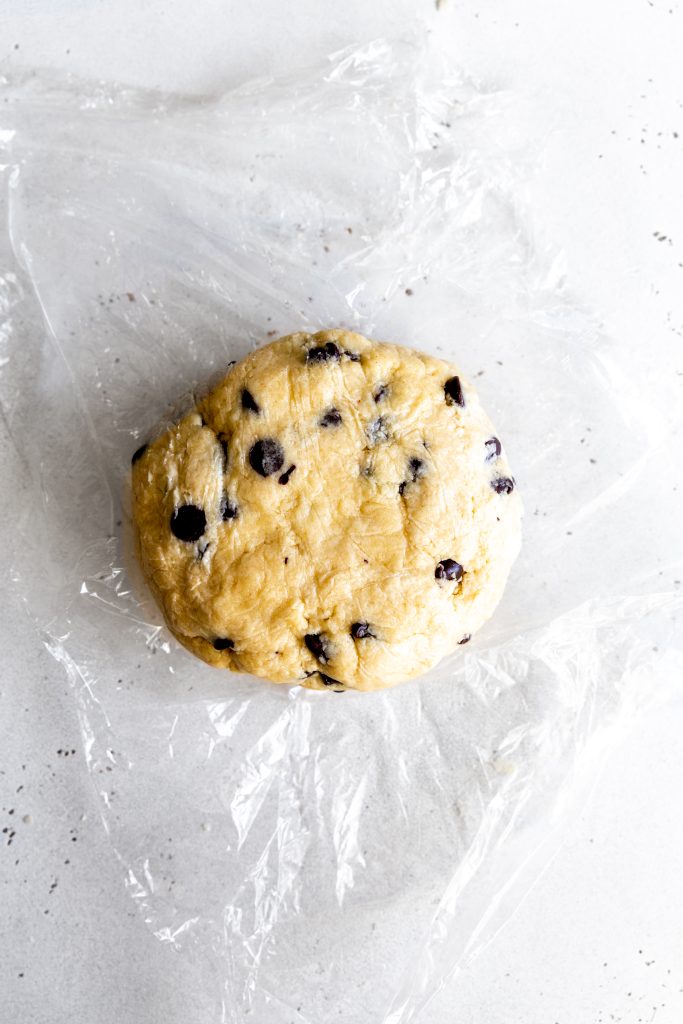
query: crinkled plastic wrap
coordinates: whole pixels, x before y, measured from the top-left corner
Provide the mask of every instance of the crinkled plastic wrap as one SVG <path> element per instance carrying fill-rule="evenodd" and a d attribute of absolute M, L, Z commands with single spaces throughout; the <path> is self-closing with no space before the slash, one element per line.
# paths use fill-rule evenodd
<path fill-rule="evenodd" d="M 0 118 L 0 360 L 3 409 L 26 480 L 18 495 L 13 578 L 49 650 L 65 668 L 77 699 L 88 766 L 102 802 L 103 820 L 140 913 L 161 940 L 200 957 L 216 1021 L 395 1024 L 429 1020 L 428 999 L 489 940 L 534 878 L 613 740 L 640 706 L 675 689 L 681 676 L 679 515 L 666 518 L 658 494 L 672 476 L 669 439 L 678 427 L 665 356 L 647 348 L 648 363 L 608 339 L 566 291 L 562 259 L 535 239 L 523 198 L 536 155 L 511 131 L 514 97 L 481 91 L 419 47 L 377 43 L 280 80 L 259 79 L 223 96 L 184 98 L 33 75 L 4 81 Z M 128 479 L 131 454 L 159 423 L 172 420 L 235 360 L 276 334 L 341 325 L 454 359 L 476 383 L 506 445 L 526 507 L 523 549 L 496 617 L 473 642 L 421 680 L 373 695 L 317 693 L 218 672 L 193 659 L 170 637 L 140 578 L 131 545 Z"/>

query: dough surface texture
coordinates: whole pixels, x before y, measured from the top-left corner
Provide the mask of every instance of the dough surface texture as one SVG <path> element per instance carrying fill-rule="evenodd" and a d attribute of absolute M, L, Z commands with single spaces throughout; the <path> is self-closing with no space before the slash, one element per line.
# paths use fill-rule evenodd
<path fill-rule="evenodd" d="M 141 565 L 173 634 L 190 651 L 213 665 L 279 682 L 329 690 L 385 688 L 424 672 L 471 637 L 493 613 L 520 545 L 521 503 L 502 448 L 474 390 L 454 365 L 411 349 L 375 342 L 345 330 L 286 336 L 248 355 L 189 415 L 133 456 L 133 511 Z"/>

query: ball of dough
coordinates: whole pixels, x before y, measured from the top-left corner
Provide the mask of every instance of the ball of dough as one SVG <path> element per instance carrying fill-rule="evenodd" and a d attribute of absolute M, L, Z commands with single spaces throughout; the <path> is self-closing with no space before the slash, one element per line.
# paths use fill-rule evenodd
<path fill-rule="evenodd" d="M 455 366 L 417 351 L 372 341 L 341 329 L 294 334 L 259 349 L 231 369 L 221 383 L 182 421 L 133 456 L 133 506 L 141 564 L 173 633 L 183 645 L 210 664 L 284 683 L 331 690 L 384 688 L 423 673 L 479 629 L 496 607 L 520 544 L 521 504 L 502 448 L 474 390 Z"/>

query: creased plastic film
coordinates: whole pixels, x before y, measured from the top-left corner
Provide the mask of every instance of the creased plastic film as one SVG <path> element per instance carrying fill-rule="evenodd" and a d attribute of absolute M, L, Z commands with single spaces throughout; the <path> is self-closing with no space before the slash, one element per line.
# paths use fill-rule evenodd
<path fill-rule="evenodd" d="M 376 43 L 277 80 L 258 80 L 223 96 L 185 98 L 28 74 L 3 81 L 0 111 L 0 396 L 22 476 L 12 578 L 48 649 L 65 668 L 78 704 L 87 763 L 129 894 L 158 938 L 201 959 L 217 1020 L 357 1024 L 427 1022 L 429 997 L 486 945 L 536 875 L 611 746 L 644 706 L 679 691 L 681 676 L 681 556 L 676 517 L 652 512 L 660 488 L 668 484 L 680 415 L 666 353 L 633 350 L 608 338 L 567 289 L 562 255 L 539 241 L 524 199 L 537 155 L 512 129 L 514 96 L 483 92 L 418 46 Z M 277 334 L 341 325 L 455 360 L 475 382 L 504 440 L 526 508 L 523 548 L 499 611 L 479 637 L 421 680 L 379 694 L 334 696 L 222 674 L 192 659 L 169 635 L 138 574 L 131 539 L 128 479 L 131 454 L 161 422 L 170 422 L 234 360 Z"/>

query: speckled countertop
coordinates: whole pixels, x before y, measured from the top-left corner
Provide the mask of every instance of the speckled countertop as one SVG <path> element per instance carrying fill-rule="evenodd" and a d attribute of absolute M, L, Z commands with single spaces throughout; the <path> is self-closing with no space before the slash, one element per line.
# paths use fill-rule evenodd
<path fill-rule="evenodd" d="M 0 18 L 0 57 L 10 65 L 53 65 L 90 75 L 176 89 L 202 90 L 286 66 L 292 53 L 318 55 L 345 44 L 399 31 L 413 18 L 420 18 L 470 71 L 485 81 L 544 98 L 531 129 L 546 153 L 533 196 L 539 220 L 564 247 L 575 288 L 596 310 L 608 310 L 606 328 L 634 344 L 653 339 L 677 352 L 683 342 L 683 76 L 680 69 L 683 5 L 677 0 L 644 0 L 627 5 L 611 0 L 578 0 L 570 5 L 549 5 L 541 0 L 448 0 L 437 7 L 429 0 L 383 0 L 327 5 L 325 18 L 315 0 L 303 0 L 290 10 L 266 1 L 248 14 L 244 5 L 223 0 L 99 3 L 92 0 L 5 0 Z M 122 885 L 122 872 L 110 849 L 84 763 L 76 710 L 61 670 L 41 647 L 23 610 L 10 599 L 3 607 L 3 669 L 0 684 L 0 949 L 0 1021 L 107 1024 L 134 1019 L 138 1024 L 204 1022 L 199 968 L 160 944 L 143 925 Z M 651 714 L 612 759 L 571 837 L 512 920 L 470 970 L 438 996 L 430 1012 L 433 1024 L 609 1024 L 679 1024 L 683 1017 L 683 875 L 680 870 L 683 827 L 680 804 L 682 706 Z M 5 553 L 12 545 L 13 510 L 21 490 L 22 466 L 7 423 L 0 427 L 4 480 L 0 501 Z"/>

